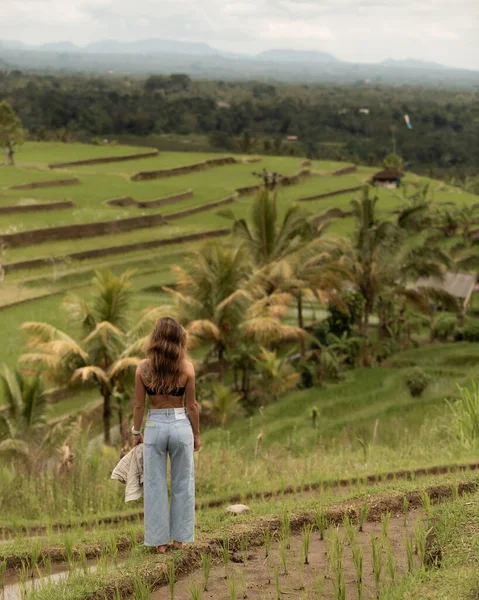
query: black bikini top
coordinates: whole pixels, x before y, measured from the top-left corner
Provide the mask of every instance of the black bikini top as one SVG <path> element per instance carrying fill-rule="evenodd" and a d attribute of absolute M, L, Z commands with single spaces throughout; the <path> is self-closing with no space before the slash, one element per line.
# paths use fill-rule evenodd
<path fill-rule="evenodd" d="M 176 389 L 167 394 L 161 391 L 157 392 L 145 386 L 146 393 L 150 396 L 161 395 L 167 395 L 176 397 L 180 397 L 184 396 L 186 388 L 186 386 L 181 387 Z"/>

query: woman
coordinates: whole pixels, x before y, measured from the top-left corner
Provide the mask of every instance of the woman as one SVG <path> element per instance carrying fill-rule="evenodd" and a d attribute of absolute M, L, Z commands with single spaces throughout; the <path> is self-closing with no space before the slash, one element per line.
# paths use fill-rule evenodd
<path fill-rule="evenodd" d="M 165 553 L 171 538 L 174 548 L 181 548 L 183 543 L 193 541 L 195 501 L 193 452 L 199 450 L 201 445 L 199 427 L 199 412 L 195 396 L 195 374 L 193 366 L 187 356 L 187 333 L 174 319 L 167 317 L 157 322 L 151 335 L 148 348 L 148 359 L 142 361 L 137 368 L 135 382 L 136 399 L 134 409 L 134 423 L 132 431 L 135 438 L 135 445 L 144 442 L 144 522 L 145 528 L 144 545 L 157 547 L 157 553 Z M 167 454 L 171 458 L 171 505 L 168 511 L 167 468 Z M 149 397 L 151 406 L 148 413 L 143 436 L 140 431 L 144 414 L 146 393 Z"/>

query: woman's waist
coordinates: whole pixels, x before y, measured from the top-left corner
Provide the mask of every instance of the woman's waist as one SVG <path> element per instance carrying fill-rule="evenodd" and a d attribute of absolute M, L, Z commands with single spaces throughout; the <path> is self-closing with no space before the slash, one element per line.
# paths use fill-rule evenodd
<path fill-rule="evenodd" d="M 184 418 L 188 416 L 185 408 L 181 406 L 179 407 L 155 408 L 149 408 L 147 415 L 147 420 L 154 421 L 159 421 L 167 419 L 173 419 Z"/>

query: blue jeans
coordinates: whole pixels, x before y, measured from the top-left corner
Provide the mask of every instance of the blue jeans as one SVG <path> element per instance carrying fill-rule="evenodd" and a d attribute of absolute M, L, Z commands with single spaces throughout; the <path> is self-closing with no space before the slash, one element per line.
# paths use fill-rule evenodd
<path fill-rule="evenodd" d="M 144 521 L 145 531 L 144 542 L 145 546 L 159 546 L 168 544 L 171 539 L 178 542 L 190 542 L 194 540 L 195 498 L 194 469 L 194 444 L 192 427 L 185 409 L 149 409 L 144 431 Z M 168 503 L 167 466 L 167 455 L 169 455 L 171 464 L 171 504 L 169 510 Z"/>

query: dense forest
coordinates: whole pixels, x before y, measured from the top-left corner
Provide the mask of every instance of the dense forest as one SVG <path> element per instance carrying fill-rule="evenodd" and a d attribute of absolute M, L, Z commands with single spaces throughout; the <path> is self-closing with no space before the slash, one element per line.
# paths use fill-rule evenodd
<path fill-rule="evenodd" d="M 258 82 L 196 81 L 183 74 L 157 75 L 145 78 L 75 75 L 38 75 L 12 71 L 0 72 L 0 98 L 9 101 L 33 139 L 84 139 L 130 136 L 137 142 L 152 143 L 162 134 L 182 136 L 203 136 L 206 146 L 216 150 L 294 154 L 312 157 L 346 160 L 377 165 L 383 157 L 394 150 L 404 158 L 409 169 L 430 175 L 463 177 L 476 174 L 479 161 L 479 91 L 441 90 L 415 86 L 392 87 L 363 83 L 352 86 L 270 84 Z M 410 115 L 412 129 L 407 129 L 404 114 Z"/>

